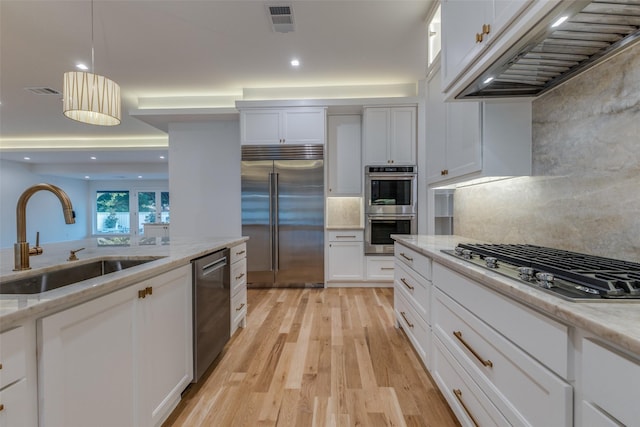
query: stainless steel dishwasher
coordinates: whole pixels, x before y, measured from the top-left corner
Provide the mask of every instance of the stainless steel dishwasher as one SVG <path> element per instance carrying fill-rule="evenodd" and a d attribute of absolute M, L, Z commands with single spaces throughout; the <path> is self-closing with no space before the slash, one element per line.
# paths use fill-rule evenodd
<path fill-rule="evenodd" d="M 192 260 L 193 272 L 193 327 L 194 383 L 198 381 L 221 351 L 230 338 L 230 274 L 229 249 L 224 249 Z"/>

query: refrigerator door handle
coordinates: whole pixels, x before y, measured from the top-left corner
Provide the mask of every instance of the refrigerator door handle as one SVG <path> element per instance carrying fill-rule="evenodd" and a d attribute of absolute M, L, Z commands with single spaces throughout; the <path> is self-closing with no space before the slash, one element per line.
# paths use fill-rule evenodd
<path fill-rule="evenodd" d="M 269 189 L 269 267 L 270 271 L 274 270 L 274 230 L 274 173 L 270 171 L 268 185 Z"/>
<path fill-rule="evenodd" d="M 275 273 L 279 270 L 279 176 L 278 172 L 273 174 L 274 194 L 273 200 L 274 226 L 274 230 L 273 237 L 274 241 L 273 250 L 274 255 L 273 260 L 273 265 Z"/>

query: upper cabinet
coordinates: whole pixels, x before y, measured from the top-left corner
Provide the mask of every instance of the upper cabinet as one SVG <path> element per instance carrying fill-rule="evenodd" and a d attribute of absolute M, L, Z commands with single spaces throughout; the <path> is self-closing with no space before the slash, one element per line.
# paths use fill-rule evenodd
<path fill-rule="evenodd" d="M 530 101 L 490 102 L 445 102 L 441 90 L 440 73 L 437 66 L 427 82 L 426 106 L 427 184 L 453 182 L 491 176 L 510 176 L 529 175 L 531 171 L 531 105 Z"/>
<path fill-rule="evenodd" d="M 414 165 L 416 161 L 416 107 L 364 107 L 364 165 Z"/>
<path fill-rule="evenodd" d="M 328 117 L 328 139 L 327 149 L 328 161 L 326 165 L 328 172 L 328 192 L 330 196 L 362 196 L 362 186 L 363 168 L 361 164 L 362 160 L 361 127 L 362 117 L 358 115 L 337 115 Z"/>
<path fill-rule="evenodd" d="M 326 110 L 322 108 L 300 107 L 290 108 L 250 108 L 241 110 L 240 114 L 241 136 L 241 144 L 246 145 L 300 144 L 325 144 L 325 122 Z"/>

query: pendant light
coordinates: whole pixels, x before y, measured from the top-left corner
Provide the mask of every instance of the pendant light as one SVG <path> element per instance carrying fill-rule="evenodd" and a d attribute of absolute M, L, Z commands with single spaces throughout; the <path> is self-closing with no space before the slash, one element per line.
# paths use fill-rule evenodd
<path fill-rule="evenodd" d="M 91 72 L 72 71 L 64 73 L 63 92 L 63 112 L 65 116 L 73 120 L 93 125 L 110 126 L 119 125 L 121 121 L 121 111 L 120 88 L 118 84 L 106 77 L 94 73 L 94 45 L 93 0 L 91 4 Z"/>

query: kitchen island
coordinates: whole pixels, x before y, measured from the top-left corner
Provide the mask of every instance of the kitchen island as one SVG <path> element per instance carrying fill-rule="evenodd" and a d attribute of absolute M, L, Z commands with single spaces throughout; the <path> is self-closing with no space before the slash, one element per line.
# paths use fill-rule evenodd
<path fill-rule="evenodd" d="M 461 236 L 396 235 L 396 257 L 395 298 L 397 324 L 404 329 L 454 411 L 462 423 L 554 425 L 634 425 L 640 417 L 638 405 L 624 405 L 625 395 L 636 392 L 640 373 L 640 300 L 584 302 L 569 301 L 493 271 L 476 266 L 462 259 L 443 252 L 463 243 L 483 243 Z"/>
<path fill-rule="evenodd" d="M 180 400 L 180 394 L 193 378 L 191 260 L 211 252 L 226 248 L 244 248 L 245 238 L 204 238 L 199 239 L 117 238 L 92 239 L 44 245 L 44 254 L 30 258 L 32 270 L 13 272 L 13 250 L 0 251 L 0 281 L 4 282 L 104 259 L 133 260 L 150 260 L 142 264 L 38 294 L 0 295 L 0 364 L 0 400 L 4 407 L 0 414 L 0 424 L 16 426 L 57 425 L 159 425 Z M 71 252 L 80 249 L 77 261 L 67 261 Z"/>

